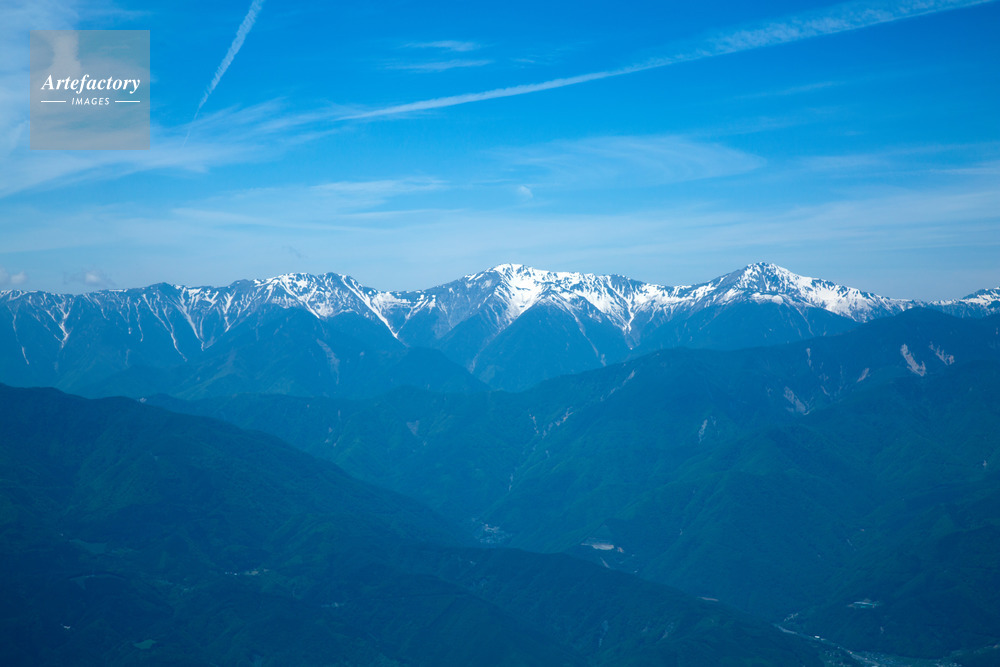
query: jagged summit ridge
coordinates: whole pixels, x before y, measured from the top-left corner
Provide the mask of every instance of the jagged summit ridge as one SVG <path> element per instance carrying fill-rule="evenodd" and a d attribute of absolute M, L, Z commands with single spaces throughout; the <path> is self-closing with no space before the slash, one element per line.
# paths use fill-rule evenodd
<path fill-rule="evenodd" d="M 915 306 L 926 305 L 921 302 L 888 298 L 824 280 L 799 275 L 777 265 L 759 262 L 705 284 L 707 291 L 717 302 L 729 302 L 746 298 L 758 302 L 786 303 L 800 307 L 815 307 L 861 322 L 898 313 Z"/>
<path fill-rule="evenodd" d="M 892 315 L 913 307 L 928 306 L 961 316 L 983 316 L 1000 310 L 1000 288 L 985 289 L 961 299 L 928 303 L 888 298 L 819 279 L 802 276 L 774 264 L 759 262 L 698 285 L 664 286 L 615 275 L 549 271 L 509 262 L 423 291 L 382 291 L 364 286 L 351 277 L 335 273 L 320 274 L 290 273 L 265 279 L 241 280 L 224 287 L 188 287 L 163 283 L 143 288 L 108 290 L 77 295 L 14 291 L 0 292 L 0 305 L 11 313 L 15 337 L 20 313 L 35 312 L 38 324 L 62 346 L 72 333 L 73 312 L 92 311 L 141 335 L 145 327 L 160 326 L 168 332 L 174 348 L 183 356 L 187 349 L 206 349 L 233 327 L 269 307 L 304 310 L 323 320 L 350 312 L 384 325 L 396 338 L 440 339 L 472 317 L 483 316 L 494 337 L 535 306 L 559 309 L 579 320 L 600 320 L 623 332 L 633 344 L 639 337 L 636 326 L 650 326 L 707 309 L 740 303 L 780 304 L 801 312 L 816 308 L 859 322 Z M 418 337 L 414 332 L 420 327 L 430 330 Z"/>
<path fill-rule="evenodd" d="M 543 271 L 517 264 L 502 264 L 484 272 L 467 276 L 462 280 L 494 288 L 494 294 L 507 302 L 507 322 L 512 321 L 529 308 L 540 302 L 548 302 L 570 308 L 587 304 L 624 330 L 628 330 L 638 314 L 654 317 L 694 311 L 706 307 L 743 301 L 779 303 L 799 308 L 815 307 L 861 322 L 897 313 L 922 303 L 888 298 L 830 282 L 799 275 L 777 265 L 760 262 L 707 282 L 695 285 L 666 286 L 641 282 L 615 275 Z M 984 306 L 992 302 L 981 296 L 977 301 Z"/>
<path fill-rule="evenodd" d="M 496 297 L 506 304 L 506 322 L 512 322 L 527 310 L 540 302 L 571 310 L 592 310 L 600 313 L 621 329 L 627 329 L 637 309 L 657 297 L 668 298 L 675 289 L 651 284 L 646 284 L 616 275 L 599 275 L 583 273 L 543 271 L 517 264 L 502 264 L 488 271 L 465 277 L 469 282 L 497 280 L 495 291 Z"/>
<path fill-rule="evenodd" d="M 776 344 L 843 332 L 860 323 L 922 305 L 962 317 L 981 317 L 1000 311 L 1000 289 L 983 290 L 963 299 L 932 304 L 890 299 L 826 281 L 798 275 L 774 264 L 756 263 L 699 285 L 663 286 L 614 275 L 547 271 L 516 264 L 505 264 L 421 291 L 382 291 L 367 287 L 348 275 L 291 273 L 264 279 L 241 280 L 222 287 L 188 287 L 163 283 L 147 287 L 69 295 L 16 291 L 0 292 L 0 379 L 23 385 L 53 384 L 70 388 L 87 387 L 119 373 L 127 391 L 133 381 L 151 387 L 182 367 L 203 368 L 195 377 L 222 378 L 256 376 L 240 360 L 246 349 L 271 344 L 266 357 L 290 353 L 278 341 L 298 349 L 302 382 L 313 382 L 326 365 L 333 382 L 352 368 L 360 370 L 369 360 L 412 348 L 428 348 L 493 388 L 520 390 L 547 378 L 583 371 L 670 347 L 701 347 L 728 349 Z M 364 348 L 377 353 L 362 360 Z M 276 367 L 258 359 L 266 370 Z"/>

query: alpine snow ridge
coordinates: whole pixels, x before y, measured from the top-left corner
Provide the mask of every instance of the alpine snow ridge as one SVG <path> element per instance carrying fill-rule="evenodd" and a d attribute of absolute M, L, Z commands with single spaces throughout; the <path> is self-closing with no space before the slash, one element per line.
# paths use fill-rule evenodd
<path fill-rule="evenodd" d="M 800 276 L 774 264 L 758 263 L 698 285 L 665 287 L 619 276 L 547 271 L 508 263 L 426 290 L 381 292 L 340 274 L 288 274 L 261 280 L 241 280 L 224 287 L 188 287 L 160 284 L 148 287 L 70 295 L 17 291 L 0 292 L 0 381 L 27 382 L 34 374 L 27 370 L 45 367 L 58 376 L 83 373 L 97 361 L 72 360 L 70 350 L 86 348 L 90 358 L 100 348 L 104 368 L 128 369 L 133 366 L 167 368 L 191 362 L 214 350 L 218 354 L 242 329 L 253 328 L 259 341 L 261 318 L 297 311 L 323 323 L 359 318 L 373 325 L 353 335 L 371 339 L 373 329 L 380 329 L 403 348 L 433 348 L 495 388 L 520 389 L 548 377 L 597 367 L 659 349 L 675 346 L 733 348 L 785 342 L 844 331 L 860 323 L 924 306 L 962 317 L 982 317 L 1000 311 L 1000 288 L 977 292 L 962 299 L 929 303 L 888 298 L 818 279 Z M 313 338 L 323 344 L 322 357 L 341 363 L 336 350 L 322 333 Z"/>

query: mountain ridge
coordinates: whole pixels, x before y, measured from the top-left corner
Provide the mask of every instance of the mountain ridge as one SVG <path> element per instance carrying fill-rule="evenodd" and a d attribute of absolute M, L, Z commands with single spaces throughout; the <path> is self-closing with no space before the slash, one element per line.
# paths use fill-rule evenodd
<path fill-rule="evenodd" d="M 621 321 L 627 330 L 633 318 L 620 317 L 623 305 L 638 311 L 651 306 L 678 307 L 730 302 L 742 297 L 773 302 L 775 296 L 795 297 L 812 306 L 863 321 L 915 307 L 928 307 L 945 310 L 959 306 L 1000 309 L 1000 287 L 984 288 L 959 298 L 928 301 L 893 298 L 798 274 L 769 262 L 757 262 L 702 283 L 672 286 L 644 282 L 616 274 L 599 274 L 542 270 L 520 264 L 506 263 L 427 289 L 386 291 L 364 286 L 353 277 L 333 272 L 314 274 L 297 272 L 256 279 L 241 279 L 224 286 L 188 286 L 159 282 L 147 286 L 67 294 L 40 291 L 0 290 L 0 299 L 7 302 L 23 299 L 47 301 L 65 315 L 64 305 L 75 302 L 126 304 L 133 294 L 149 304 L 149 293 L 162 297 L 174 291 L 181 311 L 190 315 L 193 307 L 225 315 L 223 322 L 227 328 L 239 322 L 250 310 L 266 303 L 288 308 L 301 307 L 322 320 L 348 311 L 373 316 L 397 336 L 400 329 L 388 319 L 407 309 L 406 319 L 422 309 L 440 307 L 440 295 L 462 283 L 470 287 L 481 281 L 510 298 L 510 323 L 539 301 L 554 298 L 582 298 L 605 315 Z M 203 328 L 191 322 L 191 330 L 203 340 Z M 218 308 L 220 296 L 225 304 Z"/>
<path fill-rule="evenodd" d="M 778 343 L 841 332 L 862 323 L 921 306 L 964 317 L 981 317 L 1000 311 L 1000 288 L 984 289 L 962 298 L 936 302 L 894 299 L 798 274 L 762 261 L 698 285 L 662 286 L 621 276 L 539 270 L 519 264 L 505 264 L 424 290 L 381 292 L 345 275 L 292 273 L 266 279 L 240 280 L 223 287 L 187 287 L 162 283 L 151 286 L 71 295 L 11 290 L 0 293 L 0 379 L 19 384 L 54 384 L 73 390 L 81 385 L 64 383 L 67 375 L 92 373 L 92 368 L 68 351 L 106 345 L 104 367 L 119 372 L 138 366 L 170 368 L 194 362 L 212 349 L 223 349 L 235 331 L 256 324 L 268 310 L 302 311 L 325 323 L 350 314 L 375 324 L 403 346 L 434 348 L 492 387 L 518 391 L 550 377 L 595 368 L 659 349 L 684 346 L 729 349 Z M 325 342 L 324 354 L 337 364 L 338 350 Z"/>

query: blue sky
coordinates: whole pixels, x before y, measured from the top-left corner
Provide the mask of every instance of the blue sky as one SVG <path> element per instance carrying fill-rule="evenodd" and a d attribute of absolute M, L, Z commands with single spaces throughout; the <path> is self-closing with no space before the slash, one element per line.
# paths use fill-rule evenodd
<path fill-rule="evenodd" d="M 371 286 L 392 290 L 427 287 L 507 261 L 557 270 L 613 273 L 669 285 L 698 283 L 755 261 L 772 261 L 793 271 L 900 298 L 950 299 L 1000 281 L 1000 3 L 956 0 L 829 2 L 436 3 L 422 2 L 316 3 L 274 0 L 135 2 L 7 0 L 0 32 L 0 287 L 68 292 L 166 282 L 201 286 L 295 271 L 346 273 Z M 28 36 L 31 29 L 150 29 L 153 131 L 150 151 L 30 151 L 28 144 Z"/>

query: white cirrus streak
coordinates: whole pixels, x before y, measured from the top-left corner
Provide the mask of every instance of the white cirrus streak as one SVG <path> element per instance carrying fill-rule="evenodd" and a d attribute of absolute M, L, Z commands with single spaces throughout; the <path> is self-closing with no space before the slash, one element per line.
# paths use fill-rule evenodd
<path fill-rule="evenodd" d="M 196 115 L 201 110 L 240 50 L 246 38 L 256 21 L 258 15 L 264 4 L 264 0 L 253 0 L 251 5 L 238 30 L 225 56 L 216 71 L 197 108 Z"/>
<path fill-rule="evenodd" d="M 901 20 L 990 3 L 996 0 L 905 0 L 901 2 L 868 3 L 854 2 L 843 3 L 826 9 L 765 22 L 752 27 L 743 27 L 715 35 L 692 49 L 619 68 L 555 79 L 538 83 L 517 85 L 480 92 L 448 96 L 395 105 L 342 116 L 336 120 L 367 119 L 441 108 L 550 90 L 672 65 L 773 46 L 862 29 Z"/>

